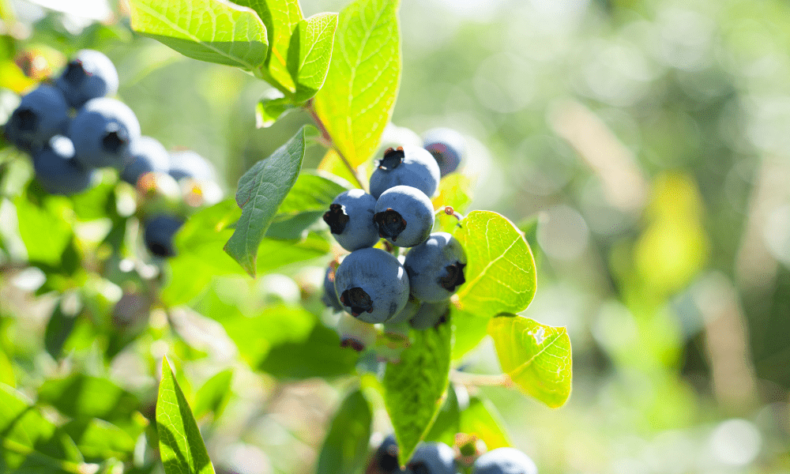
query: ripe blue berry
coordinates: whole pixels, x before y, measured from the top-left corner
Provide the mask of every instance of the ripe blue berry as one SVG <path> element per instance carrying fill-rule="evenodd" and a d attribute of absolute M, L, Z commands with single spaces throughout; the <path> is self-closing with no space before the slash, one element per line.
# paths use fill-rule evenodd
<path fill-rule="evenodd" d="M 49 139 L 58 134 L 65 133 L 69 123 L 68 106 L 60 91 L 50 85 L 41 85 L 21 99 L 20 105 L 13 112 L 6 125 L 5 133 L 8 140 L 20 149 L 27 151 L 46 145 Z"/>
<path fill-rule="evenodd" d="M 171 153 L 169 173 L 174 179 L 179 180 L 183 178 L 191 178 L 199 180 L 216 181 L 216 174 L 212 164 L 202 156 L 195 152 L 190 150 L 184 150 Z"/>
<path fill-rule="evenodd" d="M 435 159 L 423 148 L 416 146 L 406 146 L 395 149 L 390 148 L 384 154 L 383 158 L 379 161 L 377 169 L 372 173 L 370 180 L 370 192 L 377 200 L 382 193 L 393 187 L 400 185 L 407 185 L 420 190 L 427 196 L 433 196 L 438 186 L 440 178 L 440 171 Z"/>
<path fill-rule="evenodd" d="M 376 451 L 366 472 L 372 474 L 405 474 L 405 472 L 399 468 L 398 455 L 399 450 L 394 435 L 389 435 L 382 443 Z"/>
<path fill-rule="evenodd" d="M 93 50 L 80 50 L 68 64 L 60 77 L 56 80 L 56 86 L 61 90 L 70 106 L 76 108 L 81 108 L 88 100 L 115 94 L 118 88 L 119 80 L 117 72 L 111 60 L 100 52 Z"/>
<path fill-rule="evenodd" d="M 460 242 L 448 233 L 440 232 L 431 234 L 425 242 L 411 249 L 407 255 L 404 264 L 409 275 L 412 293 L 416 298 L 426 302 L 437 302 L 449 299 L 454 294 L 458 287 L 465 282 L 464 269 L 466 265 L 466 257 Z"/>
<path fill-rule="evenodd" d="M 335 286 L 334 282 L 335 278 L 335 268 L 330 265 L 326 271 L 323 286 L 324 293 L 322 297 L 322 301 L 326 306 L 338 311 L 342 311 L 343 308 L 339 301 L 335 292 Z"/>
<path fill-rule="evenodd" d="M 391 319 L 387 321 L 387 325 L 391 326 L 406 322 L 412 319 L 418 311 L 421 305 L 421 303 L 412 296 L 410 296 L 404 308 Z"/>
<path fill-rule="evenodd" d="M 66 136 L 57 135 L 51 139 L 47 145 L 35 151 L 33 157 L 33 164 L 37 180 L 46 191 L 52 194 L 70 195 L 81 192 L 89 188 L 93 177 L 94 170 L 84 168 L 74 159 L 74 146 Z"/>
<path fill-rule="evenodd" d="M 413 329 L 422 330 L 435 327 L 444 322 L 448 319 L 449 307 L 449 301 L 441 301 L 443 302 L 431 303 L 422 303 L 418 310 L 408 323 Z"/>
<path fill-rule="evenodd" d="M 133 111 L 123 103 L 114 99 L 102 97 L 90 100 L 81 108 L 69 127 L 69 136 L 74 144 L 78 160 L 86 167 L 111 167 L 122 170 L 132 159 L 130 152 L 130 143 L 140 138 L 140 125 Z"/>
<path fill-rule="evenodd" d="M 328 211 L 323 215 L 323 219 L 329 226 L 331 232 L 337 241 L 344 249 L 351 251 L 375 245 L 379 241 L 378 229 L 373 220 L 374 210 L 377 200 L 372 196 L 359 189 L 354 189 L 342 193 L 335 198 Z"/>
<path fill-rule="evenodd" d="M 136 185 L 138 178 L 146 173 L 151 172 L 167 173 L 169 169 L 169 154 L 162 144 L 157 140 L 151 137 L 143 136 L 138 139 L 133 141 L 130 146 L 130 153 L 133 161 L 127 165 L 120 174 L 120 178 L 129 184 Z"/>
<path fill-rule="evenodd" d="M 481 455 L 475 462 L 473 466 L 472 474 L 537 474 L 537 468 L 533 461 L 525 454 L 515 448 L 498 448 Z"/>
<path fill-rule="evenodd" d="M 458 132 L 448 128 L 436 128 L 428 131 L 423 135 L 424 148 L 432 154 L 438 164 L 440 171 L 442 177 L 456 170 L 464 158 L 466 147 L 465 138 Z"/>
<path fill-rule="evenodd" d="M 407 466 L 412 474 L 456 474 L 455 457 L 455 453 L 453 449 L 444 443 L 426 443 L 419 446 L 413 455 Z"/>
<path fill-rule="evenodd" d="M 171 257 L 175 255 L 175 249 L 173 243 L 173 237 L 182 225 L 183 221 L 173 216 L 160 214 L 149 219 L 144 222 L 145 229 L 144 234 L 144 239 L 146 246 L 151 253 L 158 257 Z"/>
<path fill-rule="evenodd" d="M 407 302 L 409 294 L 409 282 L 404 268 L 396 258 L 383 250 L 372 248 L 364 248 L 353 252 L 344 259 L 335 273 L 335 286 L 336 294 L 345 311 L 364 322 L 373 323 L 380 323 L 390 319 L 403 309 Z"/>
<path fill-rule="evenodd" d="M 408 186 L 395 186 L 382 193 L 376 203 L 374 219 L 380 236 L 386 239 L 395 246 L 404 247 L 412 247 L 423 243 L 429 236 L 435 220 L 432 203 L 424 193 L 415 188 Z"/>

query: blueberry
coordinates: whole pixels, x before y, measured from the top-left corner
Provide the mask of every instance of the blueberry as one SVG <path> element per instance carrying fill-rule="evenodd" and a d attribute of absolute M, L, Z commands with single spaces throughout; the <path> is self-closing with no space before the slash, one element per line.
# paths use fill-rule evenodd
<path fill-rule="evenodd" d="M 354 189 L 342 193 L 335 198 L 328 211 L 323 215 L 323 219 L 329 226 L 331 232 L 337 241 L 344 249 L 351 251 L 375 245 L 379 241 L 378 229 L 373 220 L 374 210 L 377 200 L 372 196 L 359 189 Z"/>
<path fill-rule="evenodd" d="M 140 125 L 133 111 L 123 103 L 117 100 L 109 98 L 97 98 L 88 101 L 79 111 L 69 127 L 69 136 L 74 144 L 78 160 L 86 167 L 112 167 L 121 170 L 133 160 L 130 151 L 131 143 L 140 138 Z"/>
<path fill-rule="evenodd" d="M 439 168 L 436 162 L 426 150 L 418 146 L 407 146 L 394 149 L 390 148 L 384 154 L 370 178 L 370 192 L 377 200 L 386 190 L 399 185 L 407 185 L 418 189 L 428 196 L 432 196 L 438 187 L 440 176 Z"/>
<path fill-rule="evenodd" d="M 465 138 L 458 132 L 448 128 L 436 128 L 428 131 L 423 135 L 424 148 L 432 154 L 439 166 L 441 177 L 456 170 L 464 158 L 466 147 Z"/>
<path fill-rule="evenodd" d="M 33 156 L 33 164 L 37 180 L 46 191 L 52 194 L 70 195 L 81 192 L 89 188 L 95 170 L 83 168 L 74 157 L 74 146 L 68 138 L 60 135 L 55 135 L 46 146 L 37 150 Z"/>
<path fill-rule="evenodd" d="M 466 265 L 466 257 L 460 242 L 448 233 L 440 232 L 431 234 L 425 242 L 411 249 L 407 255 L 404 264 L 409 276 L 412 294 L 417 298 L 426 302 L 436 302 L 449 299 L 456 292 L 457 288 L 465 282 L 464 269 Z"/>
<path fill-rule="evenodd" d="M 130 146 L 130 153 L 133 161 L 127 165 L 120 174 L 120 178 L 129 184 L 136 185 L 138 178 L 144 174 L 150 172 L 156 172 L 167 173 L 169 169 L 169 154 L 162 144 L 157 140 L 151 137 L 143 136 L 138 139 L 133 141 Z"/>
<path fill-rule="evenodd" d="M 403 309 L 394 316 L 389 320 L 387 321 L 387 325 L 395 325 L 406 322 L 412 319 L 415 315 L 419 309 L 421 305 L 419 301 L 410 295 L 406 304 Z"/>
<path fill-rule="evenodd" d="M 408 186 L 395 186 L 382 193 L 376 203 L 374 219 L 380 236 L 386 239 L 395 246 L 404 247 L 412 247 L 420 244 L 428 239 L 434 223 L 434 210 L 431 202 L 425 194 L 415 188 Z"/>
<path fill-rule="evenodd" d="M 341 313 L 335 329 L 340 337 L 340 343 L 341 347 L 347 347 L 359 352 L 363 351 L 367 347 L 375 343 L 377 335 L 377 331 L 374 325 L 366 323 L 345 313 Z"/>
<path fill-rule="evenodd" d="M 533 461 L 525 454 L 516 449 L 504 447 L 492 450 L 480 456 L 473 465 L 472 474 L 537 474 L 537 468 Z"/>
<path fill-rule="evenodd" d="M 435 327 L 447 320 L 449 309 L 449 301 L 442 301 L 435 303 L 422 303 L 416 313 L 409 322 L 409 324 L 413 329 L 422 330 Z"/>
<path fill-rule="evenodd" d="M 102 53 L 94 50 L 81 50 L 76 55 L 67 65 L 63 72 L 56 82 L 56 86 L 61 90 L 70 106 L 76 108 L 81 108 L 88 100 L 115 94 L 118 88 L 119 80 L 117 72 L 111 60 Z"/>
<path fill-rule="evenodd" d="M 20 149 L 30 152 L 35 149 L 46 145 L 50 138 L 56 135 L 65 133 L 69 123 L 68 106 L 60 91 L 54 87 L 47 85 L 42 85 L 23 97 L 19 105 L 13 112 L 6 125 L 5 133 L 8 140 Z"/>
<path fill-rule="evenodd" d="M 171 257 L 175 255 L 175 251 L 173 243 L 174 236 L 184 222 L 177 217 L 161 214 L 148 219 L 144 223 L 144 238 L 146 246 L 151 253 L 158 257 Z"/>
<path fill-rule="evenodd" d="M 338 311 L 342 311 L 343 307 L 340 303 L 335 292 L 335 269 L 331 264 L 326 271 L 323 286 L 324 293 L 322 297 L 322 301 L 326 306 Z"/>
<path fill-rule="evenodd" d="M 181 191 L 177 182 L 169 174 L 154 172 L 150 172 L 142 175 L 137 181 L 136 188 L 138 199 L 138 206 L 143 214 L 147 216 L 154 216 L 160 214 L 170 215 L 180 213 L 183 209 L 183 205 Z"/>
<path fill-rule="evenodd" d="M 455 453 L 453 449 L 444 443 L 424 443 L 417 448 L 407 466 L 411 473 L 416 474 L 456 474 L 455 457 Z"/>
<path fill-rule="evenodd" d="M 366 472 L 372 474 L 405 474 L 405 472 L 399 468 L 398 455 L 399 450 L 394 435 L 389 435 L 381 444 L 376 451 L 370 464 Z"/>
<path fill-rule="evenodd" d="M 169 173 L 174 179 L 179 180 L 187 177 L 200 180 L 212 181 L 216 180 L 216 174 L 212 165 L 204 157 L 193 151 L 189 150 L 184 150 L 171 153 Z"/>
<path fill-rule="evenodd" d="M 344 259 L 335 273 L 335 288 L 338 299 L 346 311 L 362 321 L 370 323 L 380 323 L 390 319 L 403 309 L 409 298 L 409 283 L 405 270 L 397 258 L 382 250 L 373 248 L 365 248 L 353 252 Z"/>

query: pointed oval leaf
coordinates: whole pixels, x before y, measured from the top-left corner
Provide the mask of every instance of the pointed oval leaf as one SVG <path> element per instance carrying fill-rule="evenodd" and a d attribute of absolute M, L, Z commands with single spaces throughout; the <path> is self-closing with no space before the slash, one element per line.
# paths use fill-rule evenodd
<path fill-rule="evenodd" d="M 426 436 L 443 403 L 443 395 L 448 385 L 451 353 L 452 325 L 447 321 L 434 328 L 410 331 L 410 346 L 403 350 L 398 363 L 389 363 L 386 368 L 383 381 L 385 405 L 394 429 L 399 448 L 399 460 L 401 465 L 405 465 L 412 455 L 419 442 Z"/>
<path fill-rule="evenodd" d="M 513 315 L 501 315 L 490 320 L 488 330 L 494 341 L 500 364 L 503 370 L 522 391 L 552 408 L 561 407 L 568 399 L 571 392 L 572 371 L 571 356 L 571 343 L 566 328 L 547 326 L 530 319 Z"/>
<path fill-rule="evenodd" d="M 534 297 L 537 282 L 534 259 L 528 244 L 516 227 L 506 218 L 497 213 L 489 211 L 471 211 L 454 235 L 461 243 L 466 253 L 467 265 L 464 272 L 466 281 L 459 289 L 457 295 L 460 309 L 482 317 L 489 317 L 501 313 L 517 313 L 526 309 Z"/>
<path fill-rule="evenodd" d="M 232 369 L 227 369 L 217 373 L 204 383 L 204 384 L 197 392 L 195 396 L 195 405 L 194 414 L 197 419 L 210 412 L 213 412 L 215 419 L 220 416 L 229 399 L 231 392 L 231 385 L 233 374 Z"/>
<path fill-rule="evenodd" d="M 474 435 L 485 443 L 488 450 L 511 446 L 512 444 L 505 428 L 503 420 L 493 404 L 487 399 L 482 398 L 478 396 L 471 396 L 469 402 L 469 406 L 461 413 L 459 430 L 463 433 Z"/>
<path fill-rule="evenodd" d="M 120 387 L 108 379 L 77 373 L 64 378 L 46 380 L 38 390 L 38 402 L 53 405 L 63 414 L 75 418 L 100 418 L 106 420 L 129 418 L 139 407 L 140 403 L 136 396 Z"/>
<path fill-rule="evenodd" d="M 251 8 L 255 11 L 266 26 L 270 50 L 264 66 L 261 70 L 262 76 L 274 86 L 289 92 L 295 92 L 295 86 L 287 67 L 287 62 L 289 55 L 290 40 L 297 25 L 304 18 L 298 0 L 237 0 L 233 3 Z"/>
<path fill-rule="evenodd" d="M 335 415 L 331 423 L 319 455 L 316 472 L 323 474 L 341 474 L 358 472 L 364 463 L 367 456 L 372 424 L 372 407 L 361 390 L 356 390 L 345 398 Z"/>
<path fill-rule="evenodd" d="M 401 68 L 400 34 L 397 13 L 399 0 L 355 0 L 340 13 L 334 48 L 326 81 L 315 98 L 315 110 L 339 150 L 354 168 L 369 159 L 376 150 L 385 127 L 390 120 L 399 88 Z"/>
<path fill-rule="evenodd" d="M 338 13 L 320 13 L 299 22 L 291 39 L 288 61 L 288 69 L 296 85 L 295 102 L 304 102 L 311 98 L 320 90 L 324 83 L 328 72 L 333 50 L 335 32 L 337 27 L 338 19 Z"/>
<path fill-rule="evenodd" d="M 267 56 L 268 46 L 266 27 L 254 11 L 223 0 L 130 0 L 132 30 L 157 40 L 186 56 L 204 61 L 239 67 L 248 70 L 254 70 L 263 64 Z"/>
<path fill-rule="evenodd" d="M 305 150 L 305 126 L 299 132 L 269 157 L 257 163 L 240 178 L 236 198 L 237 203 L 242 209 L 242 214 L 231 237 L 225 246 L 225 251 L 238 262 L 253 278 L 256 273 L 256 259 L 259 246 L 280 205 L 296 181 L 303 161 Z"/>
<path fill-rule="evenodd" d="M 282 116 L 295 109 L 296 107 L 291 99 L 285 97 L 278 89 L 271 89 L 260 99 L 256 106 L 256 128 L 267 128 L 271 126 Z"/>
<path fill-rule="evenodd" d="M 214 474 L 215 470 L 210 460 L 198 427 L 184 395 L 176 381 L 167 359 L 163 359 L 162 368 L 162 379 L 160 383 L 156 407 L 156 418 L 159 441 L 160 454 L 166 474 Z"/>

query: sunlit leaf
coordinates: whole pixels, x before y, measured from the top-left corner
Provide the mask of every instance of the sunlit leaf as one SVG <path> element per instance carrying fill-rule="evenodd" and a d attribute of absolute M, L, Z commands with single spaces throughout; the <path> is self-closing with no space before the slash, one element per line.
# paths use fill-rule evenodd
<path fill-rule="evenodd" d="M 153 38 L 189 57 L 200 60 L 239 67 L 248 70 L 253 70 L 264 63 L 268 49 L 268 42 L 266 28 L 260 18 L 250 9 L 242 7 L 224 0 L 130 0 L 132 30 Z"/>
<path fill-rule="evenodd" d="M 486 399 L 476 396 L 472 396 L 469 401 L 469 405 L 461 412 L 459 427 L 460 432 L 476 436 L 479 439 L 483 440 L 489 450 L 513 445 L 504 427 L 504 422 L 493 404 Z"/>
<path fill-rule="evenodd" d="M 127 432 L 108 422 L 98 419 L 74 420 L 64 425 L 63 429 L 75 442 L 81 453 L 90 460 L 98 461 L 110 458 L 126 459 L 130 457 L 135 447 L 135 441 Z"/>
<path fill-rule="evenodd" d="M 454 235 L 461 243 L 466 253 L 467 265 L 464 271 L 466 282 L 459 289 L 457 294 L 460 309 L 481 317 L 488 317 L 504 312 L 517 313 L 526 309 L 534 297 L 537 285 L 535 264 L 530 248 L 520 232 L 510 221 L 495 212 L 487 211 L 473 211 L 461 222 L 461 226 Z"/>
<path fill-rule="evenodd" d="M 206 381 L 197 392 L 195 396 L 195 403 L 194 414 L 197 419 L 208 413 L 213 411 L 215 419 L 220 416 L 229 399 L 230 393 L 230 389 L 233 373 L 232 369 L 228 369 L 219 372 Z"/>
<path fill-rule="evenodd" d="M 291 39 L 288 61 L 288 68 L 296 85 L 295 102 L 303 102 L 311 98 L 320 90 L 324 83 L 327 75 L 332 55 L 335 33 L 338 21 L 338 13 L 321 13 L 300 21 L 295 30 Z"/>
<path fill-rule="evenodd" d="M 281 117 L 296 107 L 292 100 L 283 96 L 282 92 L 275 89 L 270 89 L 259 101 L 256 106 L 256 128 L 267 128 L 271 126 Z"/>
<path fill-rule="evenodd" d="M 340 13 L 331 63 L 325 83 L 315 98 L 315 110 L 339 150 L 354 168 L 369 159 L 376 150 L 385 126 L 390 120 L 399 88 L 401 67 L 400 35 L 397 14 L 399 0 L 355 0 Z"/>
<path fill-rule="evenodd" d="M 111 420 L 117 418 L 128 418 L 139 407 L 139 402 L 135 396 L 107 379 L 78 373 L 61 379 L 50 379 L 44 382 L 38 392 L 38 401 L 52 405 L 65 415 L 77 418 L 100 418 L 106 420 Z"/>
<path fill-rule="evenodd" d="M 501 368 L 523 392 L 553 408 L 562 406 L 569 398 L 571 391 L 572 372 L 571 357 L 571 343 L 566 328 L 542 325 L 531 319 L 512 315 L 504 315 L 493 318 L 489 324 L 489 334 L 493 337 Z"/>
<path fill-rule="evenodd" d="M 162 379 L 160 383 L 156 407 L 156 418 L 159 441 L 160 454 L 166 474 L 214 474 L 214 468 L 210 460 L 201 435 L 193 415 L 181 390 L 176 381 L 167 359 L 163 359 L 162 368 Z"/>

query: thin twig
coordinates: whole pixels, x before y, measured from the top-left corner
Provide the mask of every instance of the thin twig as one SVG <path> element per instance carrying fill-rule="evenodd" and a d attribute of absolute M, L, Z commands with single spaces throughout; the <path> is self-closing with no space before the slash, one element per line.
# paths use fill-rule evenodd
<path fill-rule="evenodd" d="M 357 171 L 350 163 L 336 145 L 325 126 L 317 114 L 313 105 L 313 101 L 311 98 L 304 107 L 310 114 L 322 134 L 323 143 L 334 150 L 355 179 L 359 187 L 367 192 L 368 190 L 364 183 L 363 179 L 359 175 Z"/>
<path fill-rule="evenodd" d="M 450 374 L 450 379 L 455 383 L 467 386 L 500 386 L 509 388 L 513 386 L 513 382 L 509 375 L 505 374 L 498 375 L 478 374 L 463 372 L 454 369 Z"/>

